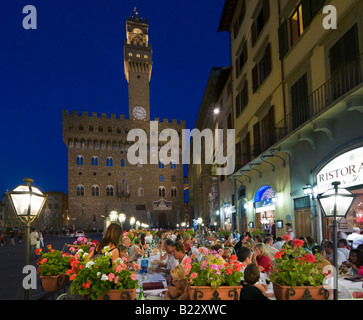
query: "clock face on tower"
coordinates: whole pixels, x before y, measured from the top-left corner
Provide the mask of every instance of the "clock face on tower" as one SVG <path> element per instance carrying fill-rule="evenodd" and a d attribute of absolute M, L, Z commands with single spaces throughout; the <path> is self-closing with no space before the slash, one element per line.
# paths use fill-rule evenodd
<path fill-rule="evenodd" d="M 147 113 L 144 107 L 140 106 L 137 106 L 133 108 L 132 113 L 135 118 L 135 119 L 140 120 L 146 119 L 145 118 L 147 114 Z"/>

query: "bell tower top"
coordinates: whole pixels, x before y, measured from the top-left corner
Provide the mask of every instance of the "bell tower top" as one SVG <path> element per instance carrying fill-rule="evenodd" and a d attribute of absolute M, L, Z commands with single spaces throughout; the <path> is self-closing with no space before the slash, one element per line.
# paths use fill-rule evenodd
<path fill-rule="evenodd" d="M 136 8 L 134 9 L 135 15 L 133 16 L 128 16 L 126 22 L 126 39 L 124 45 L 124 54 L 125 76 L 128 83 L 129 91 L 129 111 L 130 119 L 141 120 L 150 120 L 150 106 L 149 83 L 151 78 L 152 64 L 152 48 L 149 42 L 148 27 L 147 19 L 140 17 Z"/>

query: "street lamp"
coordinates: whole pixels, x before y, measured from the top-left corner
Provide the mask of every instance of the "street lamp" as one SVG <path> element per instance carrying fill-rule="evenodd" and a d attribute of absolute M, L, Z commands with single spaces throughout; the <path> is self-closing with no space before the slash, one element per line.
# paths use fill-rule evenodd
<path fill-rule="evenodd" d="M 342 188 L 337 188 L 341 183 L 337 181 L 332 183 L 333 187 L 317 197 L 320 206 L 324 214 L 328 218 L 333 218 L 333 232 L 334 254 L 334 266 L 336 274 L 334 276 L 334 300 L 338 300 L 338 279 L 337 274 L 338 270 L 337 259 L 337 217 L 345 218 L 351 207 L 356 196 L 347 190 Z"/>
<path fill-rule="evenodd" d="M 122 212 L 118 215 L 118 219 L 122 227 L 123 227 L 123 225 L 126 220 L 126 215 Z"/>
<path fill-rule="evenodd" d="M 117 211 L 111 211 L 109 215 L 109 219 L 111 223 L 116 222 L 117 222 L 118 216 L 118 215 Z"/>
<path fill-rule="evenodd" d="M 29 178 L 22 179 L 27 185 L 21 185 L 17 187 L 10 192 L 8 191 L 6 192 L 12 207 L 15 213 L 22 222 L 25 223 L 26 227 L 25 262 L 28 266 L 30 262 L 30 255 L 29 251 L 30 243 L 30 228 L 31 224 L 39 215 L 45 203 L 48 196 L 44 194 L 37 188 L 30 185 L 34 181 Z M 29 290 L 24 288 L 24 296 L 25 300 L 29 300 Z"/>

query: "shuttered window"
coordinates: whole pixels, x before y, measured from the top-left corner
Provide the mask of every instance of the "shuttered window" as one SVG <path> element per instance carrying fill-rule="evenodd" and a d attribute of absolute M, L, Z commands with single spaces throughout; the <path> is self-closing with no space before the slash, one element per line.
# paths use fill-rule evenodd
<path fill-rule="evenodd" d="M 292 117 L 293 127 L 294 129 L 298 127 L 309 119 L 309 114 L 308 93 L 307 74 L 305 73 L 291 88 Z"/>
<path fill-rule="evenodd" d="M 257 39 L 262 31 L 270 16 L 270 7 L 269 0 L 263 0 L 263 5 L 257 16 L 253 22 L 251 28 L 252 42 L 252 46 L 254 46 Z"/>
<path fill-rule="evenodd" d="M 253 91 L 254 93 L 271 72 L 272 68 L 271 51 L 271 46 L 272 45 L 268 44 L 265 50 L 265 53 L 263 57 L 260 61 L 260 62 L 256 64 L 252 71 L 253 87 Z"/>

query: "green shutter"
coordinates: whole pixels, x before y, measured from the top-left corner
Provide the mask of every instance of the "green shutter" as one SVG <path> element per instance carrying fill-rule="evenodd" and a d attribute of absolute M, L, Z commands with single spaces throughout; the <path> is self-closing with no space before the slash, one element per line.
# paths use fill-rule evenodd
<path fill-rule="evenodd" d="M 288 33 L 288 19 L 281 24 L 281 25 L 279 29 L 279 50 L 280 60 L 282 60 L 285 56 L 289 50 Z"/>
<path fill-rule="evenodd" d="M 314 17 L 321 9 L 325 3 L 325 0 L 311 0 L 310 5 L 311 5 L 311 9 L 312 17 Z"/>

